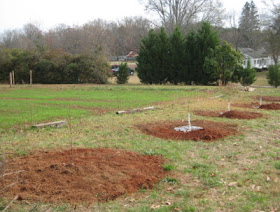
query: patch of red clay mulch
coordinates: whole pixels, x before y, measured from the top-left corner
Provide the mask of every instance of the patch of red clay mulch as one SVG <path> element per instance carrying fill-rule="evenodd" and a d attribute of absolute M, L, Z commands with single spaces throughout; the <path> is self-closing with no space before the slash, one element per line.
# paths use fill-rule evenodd
<path fill-rule="evenodd" d="M 16 172 L 20 169 L 25 171 L 18 173 L 18 183 L 8 188 L 3 195 L 6 198 L 13 198 L 18 195 L 18 200 L 38 201 L 49 203 L 69 203 L 71 204 L 84 202 L 91 203 L 99 201 L 106 201 L 115 199 L 121 195 L 138 191 L 141 188 L 152 188 L 154 184 L 158 182 L 167 175 L 163 168 L 164 159 L 160 156 L 141 155 L 137 153 L 126 151 L 99 148 L 97 149 L 78 149 L 72 150 L 53 152 L 42 152 L 27 156 L 13 159 L 7 164 L 6 173 Z M 16 176 L 10 175 L 0 179 L 0 184 L 1 188 L 11 184 L 16 181 Z"/>
<path fill-rule="evenodd" d="M 232 111 L 229 111 L 222 113 L 215 111 L 196 111 L 194 112 L 197 116 L 198 115 L 210 117 L 222 117 L 234 119 L 254 119 L 263 117 L 263 115 L 259 113 L 254 112 L 242 111 L 230 110 Z"/>
<path fill-rule="evenodd" d="M 188 140 L 199 141 L 210 142 L 215 140 L 224 138 L 230 135 L 235 135 L 238 131 L 236 125 L 233 125 L 224 123 L 209 121 L 202 120 L 198 120 L 190 122 L 194 126 L 204 127 L 202 128 L 204 129 L 187 132 L 175 131 L 174 128 L 177 127 L 189 125 L 186 121 L 182 122 L 183 121 L 164 121 L 157 123 L 149 123 L 135 126 L 139 129 L 144 133 L 165 139 L 178 140 Z"/>
<path fill-rule="evenodd" d="M 259 107 L 260 109 L 275 110 L 279 110 L 280 108 L 280 104 L 278 103 L 272 103 L 270 104 L 264 104 Z"/>
<path fill-rule="evenodd" d="M 255 96 L 257 97 L 253 97 L 258 100 L 259 100 L 261 97 L 263 101 L 277 102 L 280 101 L 280 97 L 266 96 Z"/>
<path fill-rule="evenodd" d="M 251 108 L 255 109 L 258 109 L 260 105 L 258 104 L 260 103 L 254 102 L 250 103 L 234 103 L 230 105 L 232 106 L 246 108 L 248 108 L 253 109 Z"/>

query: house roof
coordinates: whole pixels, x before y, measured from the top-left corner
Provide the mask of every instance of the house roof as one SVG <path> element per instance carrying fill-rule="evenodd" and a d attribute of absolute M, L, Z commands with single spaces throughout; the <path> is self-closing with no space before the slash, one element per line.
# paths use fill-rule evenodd
<path fill-rule="evenodd" d="M 128 57 L 135 57 L 139 55 L 133 51 L 130 51 L 128 55 L 125 56 Z"/>
<path fill-rule="evenodd" d="M 269 56 L 265 50 L 265 49 L 254 50 L 250 48 L 238 48 L 238 49 L 242 54 L 247 55 L 253 58 L 262 58 L 269 57 Z"/>

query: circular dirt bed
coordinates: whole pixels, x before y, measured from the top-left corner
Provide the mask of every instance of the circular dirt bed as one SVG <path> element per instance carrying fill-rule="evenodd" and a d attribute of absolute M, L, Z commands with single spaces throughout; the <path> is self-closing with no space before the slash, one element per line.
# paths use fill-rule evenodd
<path fill-rule="evenodd" d="M 144 133 L 165 139 L 180 140 L 189 140 L 198 141 L 203 140 L 201 141 L 209 142 L 226 137 L 230 135 L 234 135 L 238 133 L 235 125 L 230 125 L 230 124 L 208 121 L 197 120 L 190 123 L 194 126 L 204 127 L 202 128 L 204 129 L 187 132 L 175 131 L 174 128 L 176 127 L 185 126 L 189 124 L 185 121 L 186 122 L 178 121 L 168 121 L 156 123 L 150 123 L 143 125 L 136 126 Z"/>
<path fill-rule="evenodd" d="M 275 110 L 279 110 L 280 108 L 280 104 L 278 103 L 272 103 L 270 104 L 264 104 L 259 107 L 260 109 Z"/>
<path fill-rule="evenodd" d="M 280 97 L 266 96 L 258 96 L 254 98 L 258 100 L 259 100 L 261 97 L 263 101 L 278 102 L 279 101 L 280 103 Z"/>
<path fill-rule="evenodd" d="M 7 164 L 6 173 L 16 172 L 20 170 L 24 171 L 11 175 L 6 176 L 0 179 L 1 189 L 15 182 L 18 175 L 18 183 L 8 188 L 4 194 L 5 198 L 14 198 L 16 194 L 20 200 L 36 201 L 54 203 L 73 203 L 105 201 L 112 200 L 124 194 L 138 191 L 141 188 L 152 188 L 153 184 L 158 182 L 165 177 L 166 174 L 162 166 L 165 160 L 160 156 L 141 155 L 133 152 L 98 148 L 100 149 L 74 149 L 71 155 L 71 150 L 56 152 L 43 152 L 20 158 L 14 159 Z"/>
<path fill-rule="evenodd" d="M 263 115 L 259 113 L 254 112 L 250 112 L 236 111 L 233 110 L 229 111 L 222 113 L 214 111 L 195 111 L 194 113 L 197 115 L 205 116 L 210 117 L 222 117 L 234 119 L 254 119 L 263 117 Z"/>

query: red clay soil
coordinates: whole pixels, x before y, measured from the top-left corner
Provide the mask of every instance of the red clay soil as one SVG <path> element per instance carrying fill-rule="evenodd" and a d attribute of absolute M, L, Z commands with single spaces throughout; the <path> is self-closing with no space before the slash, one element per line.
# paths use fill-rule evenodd
<path fill-rule="evenodd" d="M 18 183 L 7 189 L 3 195 L 10 200 L 19 194 L 18 200 L 38 201 L 49 203 L 69 203 L 71 204 L 85 202 L 89 203 L 112 200 L 124 194 L 135 192 L 142 188 L 152 188 L 154 184 L 158 182 L 167 175 L 163 168 L 164 159 L 160 156 L 141 155 L 133 152 L 100 148 L 96 149 L 77 149 L 73 150 L 71 155 L 71 150 L 56 152 L 41 152 L 31 155 L 14 159 L 7 164 L 6 174 L 20 170 L 25 170 L 14 175 L 10 175 L 0 179 L 0 187 L 2 188 L 15 182 L 18 174 Z"/>
<path fill-rule="evenodd" d="M 222 113 L 215 111 L 195 111 L 194 113 L 197 115 L 205 116 L 210 117 L 221 117 L 235 119 L 254 119 L 263 117 L 263 115 L 259 113 L 254 112 L 242 111 L 230 110 L 232 111 L 229 111 Z"/>
<path fill-rule="evenodd" d="M 280 102 L 280 97 L 266 96 L 258 96 L 254 98 L 258 100 L 259 100 L 261 97 L 263 101 L 278 102 Z"/>
<path fill-rule="evenodd" d="M 273 103 L 269 104 L 264 104 L 259 107 L 260 109 L 275 110 L 280 110 L 280 104 L 278 103 Z"/>
<path fill-rule="evenodd" d="M 253 109 L 251 108 L 255 109 L 258 109 L 259 105 L 260 107 L 259 103 L 255 102 L 251 102 L 253 103 L 234 103 L 230 105 L 232 106 L 246 108 L 248 108 Z"/>
<path fill-rule="evenodd" d="M 190 122 L 194 126 L 198 126 L 203 127 L 203 129 L 184 133 L 186 132 L 175 131 L 174 128 L 176 127 L 185 126 L 189 124 L 185 121 L 186 122 L 178 121 L 164 121 L 157 123 L 150 123 L 143 125 L 137 125 L 136 127 L 140 129 L 144 133 L 165 139 L 178 140 L 188 140 L 199 141 L 210 142 L 215 140 L 224 138 L 228 136 L 237 134 L 237 129 L 236 125 L 232 125 L 224 123 L 200 120 Z"/>

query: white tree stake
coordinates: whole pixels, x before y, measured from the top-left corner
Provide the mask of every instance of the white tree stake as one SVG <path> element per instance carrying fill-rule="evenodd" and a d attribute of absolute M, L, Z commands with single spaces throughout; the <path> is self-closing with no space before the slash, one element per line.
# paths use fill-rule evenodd
<path fill-rule="evenodd" d="M 231 109 L 231 105 L 229 101 L 228 104 L 227 110 L 230 111 Z"/>
<path fill-rule="evenodd" d="M 260 97 L 259 105 L 261 106 L 262 104 L 262 97 Z"/>
<path fill-rule="evenodd" d="M 188 119 L 189 131 L 191 131 L 191 120 L 190 113 L 188 113 Z"/>

